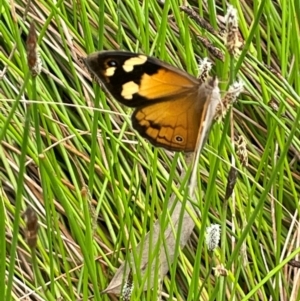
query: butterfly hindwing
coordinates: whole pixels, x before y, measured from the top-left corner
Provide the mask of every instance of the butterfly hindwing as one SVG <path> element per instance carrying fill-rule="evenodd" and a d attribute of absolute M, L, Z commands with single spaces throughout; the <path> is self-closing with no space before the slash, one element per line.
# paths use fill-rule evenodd
<path fill-rule="evenodd" d="M 142 136 L 150 141 L 154 146 L 162 146 L 170 150 L 179 150 L 192 151 L 195 145 L 197 135 L 193 130 L 197 131 L 197 125 L 199 128 L 199 117 L 197 120 L 197 113 L 201 113 L 201 108 L 195 112 L 192 99 L 184 99 L 176 99 L 176 104 L 174 104 L 172 100 L 156 103 L 150 106 L 144 106 L 135 110 L 132 116 L 132 125 Z M 173 105 L 179 105 L 182 107 L 176 109 Z"/>

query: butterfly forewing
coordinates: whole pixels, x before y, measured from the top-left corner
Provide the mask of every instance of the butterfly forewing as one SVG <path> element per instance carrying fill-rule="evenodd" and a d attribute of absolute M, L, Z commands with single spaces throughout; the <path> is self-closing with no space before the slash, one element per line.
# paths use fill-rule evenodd
<path fill-rule="evenodd" d="M 143 55 L 129 52 L 115 51 L 104 51 L 95 53 L 84 59 L 86 65 L 91 72 L 104 84 L 106 88 L 115 99 L 124 104 L 130 107 L 137 107 L 148 103 L 161 101 L 185 94 L 198 87 L 198 83 L 197 79 L 182 71 L 157 59 Z"/>

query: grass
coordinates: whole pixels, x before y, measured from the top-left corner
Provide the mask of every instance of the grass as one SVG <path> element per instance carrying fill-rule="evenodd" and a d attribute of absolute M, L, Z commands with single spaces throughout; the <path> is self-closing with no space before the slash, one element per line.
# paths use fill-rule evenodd
<path fill-rule="evenodd" d="M 292 259 L 299 260 L 300 247 L 299 236 L 299 153 L 300 87 L 298 78 L 300 53 L 298 40 L 299 32 L 299 9 L 297 1 L 230 1 L 239 14 L 239 28 L 244 44 L 239 55 L 233 59 L 228 53 L 222 39 L 204 29 L 179 8 L 184 2 L 166 0 L 163 5 L 156 1 L 101 1 L 97 2 L 45 1 L 28 2 L 2 0 L 0 26 L 0 64 L 1 68 L 0 89 L 1 108 L 0 113 L 1 165 L 0 256 L 0 300 L 118 300 L 115 294 L 100 294 L 108 286 L 122 262 L 129 260 L 131 252 L 137 267 L 146 261 L 153 262 L 153 268 L 131 269 L 133 288 L 131 300 L 279 300 L 300 300 L 299 270 L 287 263 Z M 238 77 L 244 81 L 245 90 L 223 122 L 214 124 L 199 161 L 196 197 L 192 198 L 193 208 L 188 208 L 188 178 L 190 170 L 187 156 L 154 148 L 131 128 L 130 111 L 103 93 L 84 68 L 79 58 L 97 50 L 118 48 L 150 54 L 197 76 L 198 59 L 207 56 L 214 62 L 213 73 L 220 79 L 222 92 Z M 26 40 L 31 19 L 35 21 L 43 68 L 41 74 L 34 78 L 30 76 L 26 55 Z M 226 1 L 208 1 L 207 6 L 190 1 L 195 11 L 216 27 L 216 16 L 225 16 Z M 26 230 L 23 213 L 27 207 L 32 207 L 39 220 L 37 247 L 29 248 L 25 238 Z M 167 240 L 157 228 L 165 229 L 170 226 L 170 198 L 176 204 L 185 204 L 176 216 L 180 228 L 173 227 L 177 240 Z M 205 227 L 215 223 L 221 225 L 221 244 L 214 252 L 209 251 L 205 243 Z M 156 238 L 174 250 L 174 260 L 159 262 L 160 248 L 152 243 Z M 242 165 L 234 140 L 242 135 L 247 143 L 248 166 Z M 225 200 L 229 170 L 233 164 L 239 171 L 233 194 Z M 224 60 L 218 60 L 196 37 L 203 36 L 224 55 Z M 188 227 L 184 213 L 191 217 L 195 226 L 191 235 L 184 233 Z M 121 286 L 127 281 L 122 270 L 112 285 Z M 212 270 L 223 265 L 227 276 L 217 276 Z M 166 276 L 159 277 L 163 267 L 169 270 Z M 128 264 L 124 266 L 127 274 L 130 269 Z M 143 259 L 142 252 L 149 254 Z"/>

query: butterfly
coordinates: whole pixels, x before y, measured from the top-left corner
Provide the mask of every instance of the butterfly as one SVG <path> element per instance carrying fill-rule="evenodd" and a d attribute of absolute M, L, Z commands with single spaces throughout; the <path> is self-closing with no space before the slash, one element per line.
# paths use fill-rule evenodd
<path fill-rule="evenodd" d="M 85 65 L 98 81 L 103 84 L 110 94 L 119 102 L 135 109 L 131 116 L 133 128 L 142 136 L 148 140 L 155 146 L 162 147 L 168 150 L 190 152 L 195 151 L 197 145 L 202 148 L 214 118 L 216 107 L 221 100 L 217 80 L 213 79 L 203 81 L 175 67 L 153 57 L 125 51 L 100 51 L 92 54 L 83 59 Z"/>

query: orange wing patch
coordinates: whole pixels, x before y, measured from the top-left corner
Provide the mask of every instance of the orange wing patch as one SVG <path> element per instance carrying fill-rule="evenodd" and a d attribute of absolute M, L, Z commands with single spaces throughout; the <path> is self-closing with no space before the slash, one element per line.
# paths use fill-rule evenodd
<path fill-rule="evenodd" d="M 184 76 L 179 73 L 175 73 L 172 71 L 162 68 L 156 74 L 150 75 L 145 73 L 142 77 L 139 90 L 139 95 L 149 99 L 154 99 L 158 98 L 158 99 L 171 96 L 180 94 L 181 95 L 187 92 L 191 93 L 193 90 L 198 89 L 198 85 L 199 85 L 197 81 L 193 81 L 190 77 Z"/>
<path fill-rule="evenodd" d="M 132 116 L 133 127 L 144 137 L 156 146 L 162 146 L 170 150 L 181 151 L 194 151 L 199 129 L 201 116 L 204 105 L 204 101 L 197 99 L 195 94 L 171 100 L 157 103 L 147 106 L 136 109 Z"/>

